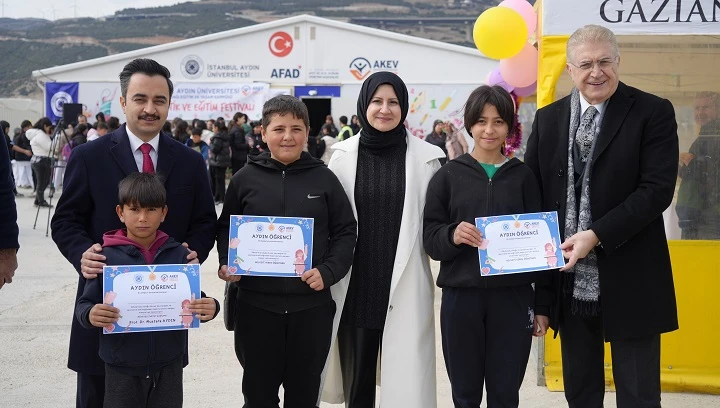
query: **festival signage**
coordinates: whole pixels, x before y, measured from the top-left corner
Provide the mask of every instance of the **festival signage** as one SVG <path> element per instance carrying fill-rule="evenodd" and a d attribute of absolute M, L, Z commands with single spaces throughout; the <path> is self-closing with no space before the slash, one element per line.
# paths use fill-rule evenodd
<path fill-rule="evenodd" d="M 566 35 L 587 24 L 595 24 L 604 26 L 610 29 L 617 35 L 682 34 L 687 34 L 690 26 L 692 26 L 692 33 L 696 35 L 709 34 L 720 34 L 720 1 L 713 0 L 555 0 L 543 3 L 543 21 L 542 28 L 544 36 L 555 35 Z"/>

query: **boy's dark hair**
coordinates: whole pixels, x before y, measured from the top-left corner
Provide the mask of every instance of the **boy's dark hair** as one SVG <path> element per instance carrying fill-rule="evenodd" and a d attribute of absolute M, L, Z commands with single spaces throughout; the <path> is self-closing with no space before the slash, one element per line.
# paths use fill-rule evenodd
<path fill-rule="evenodd" d="M 132 61 L 125 66 L 119 76 L 121 88 L 121 94 L 125 99 L 127 96 L 127 91 L 131 76 L 136 73 L 141 73 L 150 76 L 161 75 L 166 79 L 169 91 L 169 98 L 171 98 L 173 94 L 173 85 L 170 79 L 170 71 L 162 65 L 151 59 L 139 58 Z"/>
<path fill-rule="evenodd" d="M 171 134 L 172 132 L 172 126 L 171 122 L 166 120 L 166 121 L 163 126 L 162 130 L 164 133 Z"/>
<path fill-rule="evenodd" d="M 203 131 L 201 128 L 197 127 L 196 127 L 192 129 L 191 134 L 192 135 L 196 135 L 201 136 Z"/>
<path fill-rule="evenodd" d="M 254 128 L 258 126 L 260 126 L 263 124 L 259 121 L 251 121 L 250 124 L 251 128 Z"/>
<path fill-rule="evenodd" d="M 507 123 L 509 132 L 513 132 L 515 115 L 514 108 L 514 104 L 511 95 L 503 88 L 499 86 L 490 86 L 484 85 L 473 90 L 464 106 L 464 124 L 468 134 L 472 135 L 470 128 L 478 122 L 486 105 L 491 105 L 496 108 L 502 120 Z"/>
<path fill-rule="evenodd" d="M 78 124 L 75 131 L 75 134 L 81 134 L 88 130 L 91 127 L 87 124 L 83 124 L 85 123 L 81 124 Z"/>
<path fill-rule="evenodd" d="M 97 130 L 104 129 L 108 130 L 108 127 L 106 123 L 104 122 L 100 122 L 96 124 L 96 128 Z"/>
<path fill-rule="evenodd" d="M 119 118 L 112 116 L 106 121 L 106 123 L 108 127 L 109 131 L 113 131 L 119 128 L 120 126 Z"/>
<path fill-rule="evenodd" d="M 348 121 L 348 118 L 345 116 L 340 116 L 339 118 L 339 122 L 343 125 L 347 125 Z"/>
<path fill-rule="evenodd" d="M 120 206 L 133 205 L 143 208 L 160 208 L 166 206 L 166 190 L 159 176 L 155 174 L 135 172 L 122 179 L 118 186 L 118 201 Z"/>
<path fill-rule="evenodd" d="M 205 121 L 201 120 L 197 120 L 196 123 L 196 127 L 202 129 L 202 130 L 206 130 L 207 129 L 207 125 Z"/>
<path fill-rule="evenodd" d="M 32 122 L 31 122 L 28 120 L 23 120 L 21 123 L 21 129 L 25 129 L 29 127 L 32 127 Z"/>
<path fill-rule="evenodd" d="M 279 115 L 283 116 L 287 114 L 291 114 L 296 118 L 302 120 L 306 128 L 309 129 L 309 115 L 306 105 L 301 101 L 295 97 L 288 95 L 280 95 L 267 100 L 263 107 L 261 123 L 264 129 L 269 125 L 273 115 Z"/>

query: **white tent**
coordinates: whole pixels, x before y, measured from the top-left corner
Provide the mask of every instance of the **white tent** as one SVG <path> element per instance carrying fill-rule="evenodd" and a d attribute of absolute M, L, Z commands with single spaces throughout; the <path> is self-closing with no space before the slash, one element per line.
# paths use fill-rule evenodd
<path fill-rule="evenodd" d="M 310 109 L 313 126 L 327 114 L 350 116 L 355 113 L 357 96 L 362 82 L 371 72 L 384 70 L 396 72 L 409 85 L 411 106 L 408 125 L 415 135 L 428 134 L 434 119 L 452 120 L 461 125 L 461 108 L 471 90 L 482 83 L 497 62 L 484 57 L 474 49 L 306 15 L 289 18 L 100 58 L 36 71 L 32 75 L 40 82 L 79 83 L 79 102 L 89 116 L 101 111 L 123 118 L 118 102 L 119 92 L 118 75 L 124 65 L 135 57 L 153 58 L 170 69 L 177 90 L 173 100 L 179 104 L 172 109 L 169 117 L 198 118 L 205 119 L 221 115 L 230 116 L 236 111 L 246 112 L 254 119 L 258 119 L 263 98 L 246 98 L 253 94 L 290 93 L 303 99 Z M 198 102 L 216 101 L 216 105 L 199 105 Z M 263 92 L 262 84 L 270 84 Z M 49 102 L 53 95 L 45 95 Z"/>

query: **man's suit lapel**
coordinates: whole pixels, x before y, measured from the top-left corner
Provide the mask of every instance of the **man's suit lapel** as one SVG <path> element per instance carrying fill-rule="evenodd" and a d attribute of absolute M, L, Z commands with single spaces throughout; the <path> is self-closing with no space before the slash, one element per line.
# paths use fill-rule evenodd
<path fill-rule="evenodd" d="M 172 169 L 175 163 L 176 154 L 175 149 L 183 147 L 168 136 L 161 132 L 159 136 L 158 155 L 158 162 L 156 167 L 156 171 L 164 176 L 166 180 Z"/>
<path fill-rule="evenodd" d="M 628 89 L 621 81 L 616 91 L 609 100 L 605 111 L 603 117 L 593 157 L 593 161 L 597 159 L 609 145 L 613 139 L 618 133 L 634 101 L 628 91 Z"/>
<path fill-rule="evenodd" d="M 126 175 L 138 171 L 137 165 L 134 158 L 130 145 L 125 125 L 124 125 L 110 135 L 113 145 L 110 150 L 110 152 L 114 159 L 125 174 Z"/>

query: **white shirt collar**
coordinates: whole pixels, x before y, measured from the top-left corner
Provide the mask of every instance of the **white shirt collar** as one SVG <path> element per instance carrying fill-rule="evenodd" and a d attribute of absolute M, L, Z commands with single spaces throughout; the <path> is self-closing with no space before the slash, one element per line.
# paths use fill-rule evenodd
<path fill-rule="evenodd" d="M 598 115 L 596 115 L 596 119 L 601 117 L 602 116 L 607 103 L 607 100 L 604 101 L 598 104 L 592 105 L 588 102 L 586 100 L 582 94 L 580 94 L 581 116 L 585 113 L 586 109 L 590 107 L 590 106 L 594 106 L 598 111 Z"/>
<path fill-rule="evenodd" d="M 126 131 L 127 133 L 132 153 L 133 152 L 137 151 L 144 142 L 139 138 L 133 134 L 129 127 L 126 124 Z M 156 153 L 158 152 L 159 140 L 159 133 L 148 142 Z"/>

